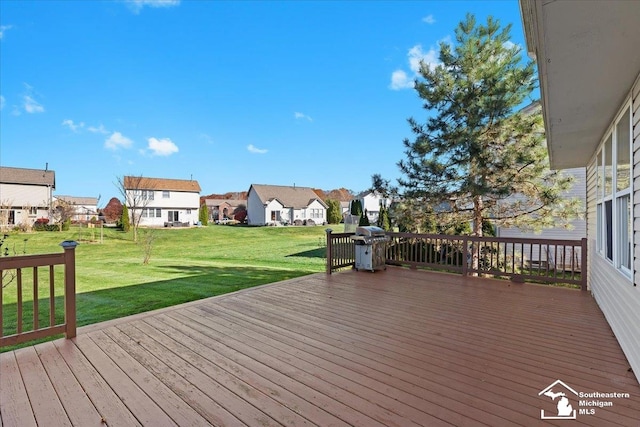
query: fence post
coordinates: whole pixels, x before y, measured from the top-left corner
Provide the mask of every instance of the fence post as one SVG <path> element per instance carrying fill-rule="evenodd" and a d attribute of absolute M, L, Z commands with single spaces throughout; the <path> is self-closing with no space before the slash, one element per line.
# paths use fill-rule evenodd
<path fill-rule="evenodd" d="M 587 272 L 588 252 L 587 247 L 588 247 L 586 238 L 582 238 L 581 241 L 581 291 L 587 291 Z"/>
<path fill-rule="evenodd" d="M 331 228 L 328 228 L 324 231 L 326 231 L 326 242 L 327 246 L 326 251 L 326 274 L 330 275 L 332 273 L 333 253 L 333 248 L 331 236 L 332 230 Z"/>
<path fill-rule="evenodd" d="M 463 256 L 462 271 L 462 275 L 467 277 L 468 273 L 468 261 L 469 263 L 468 256 L 469 251 L 468 244 L 468 238 L 467 236 L 463 236 Z"/>
<path fill-rule="evenodd" d="M 65 261 L 64 265 L 65 275 L 65 290 L 64 301 L 65 323 L 65 335 L 67 339 L 74 338 L 76 335 L 76 291 L 75 268 L 75 248 L 77 247 L 78 243 L 74 241 L 64 241 L 60 244 L 64 249 L 64 257 Z"/>

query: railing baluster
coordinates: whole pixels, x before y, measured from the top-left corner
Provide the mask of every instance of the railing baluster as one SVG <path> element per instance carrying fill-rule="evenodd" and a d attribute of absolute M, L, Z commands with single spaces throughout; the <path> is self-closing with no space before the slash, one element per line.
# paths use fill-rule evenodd
<path fill-rule="evenodd" d="M 38 286 L 38 267 L 33 267 L 33 329 L 34 331 L 39 329 L 39 300 L 38 295 L 39 297 Z"/>
<path fill-rule="evenodd" d="M 52 264 L 49 268 L 49 275 L 50 307 L 50 321 L 49 326 L 52 327 L 55 325 L 55 296 L 54 271 L 54 267 Z"/>
<path fill-rule="evenodd" d="M 23 329 L 23 306 L 22 283 L 22 268 L 18 268 L 16 271 L 16 277 L 17 283 L 16 281 L 17 291 L 17 332 L 18 334 L 22 333 Z"/>

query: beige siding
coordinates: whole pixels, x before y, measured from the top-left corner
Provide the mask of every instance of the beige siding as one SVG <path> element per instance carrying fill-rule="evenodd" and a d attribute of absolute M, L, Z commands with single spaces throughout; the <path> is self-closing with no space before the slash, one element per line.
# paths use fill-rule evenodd
<path fill-rule="evenodd" d="M 589 271 L 589 278 L 590 288 L 598 304 L 603 312 L 622 348 L 636 376 L 640 380 L 640 286 L 636 286 L 601 255 L 596 253 L 595 242 L 596 225 L 594 168 L 592 164 L 589 170 L 588 203 L 588 231 L 590 262 Z M 637 285 L 640 281 L 640 133 L 638 129 L 640 125 L 640 80 L 632 91 L 634 134 L 633 170 L 634 182 L 633 186 L 634 220 L 633 230 L 634 238 L 634 278 L 633 282 Z"/>

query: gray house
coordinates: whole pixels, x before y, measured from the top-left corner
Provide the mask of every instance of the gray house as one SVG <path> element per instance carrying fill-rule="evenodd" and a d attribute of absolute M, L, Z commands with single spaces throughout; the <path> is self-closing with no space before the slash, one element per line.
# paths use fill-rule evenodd
<path fill-rule="evenodd" d="M 321 225 L 327 222 L 327 206 L 315 192 L 310 187 L 284 186 L 252 184 L 249 189 L 247 199 L 247 222 L 251 225 L 283 225 L 287 224 L 302 225 Z"/>

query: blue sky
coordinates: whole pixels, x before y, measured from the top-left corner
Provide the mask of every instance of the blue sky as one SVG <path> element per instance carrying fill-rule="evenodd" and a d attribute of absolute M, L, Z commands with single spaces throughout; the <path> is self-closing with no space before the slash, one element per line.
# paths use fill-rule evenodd
<path fill-rule="evenodd" d="M 394 181 L 399 174 L 396 164 L 403 156 L 402 139 L 412 136 L 406 120 L 411 116 L 423 122 L 427 114 L 411 85 L 418 61 L 437 62 L 438 41 L 452 38 L 454 28 L 470 11 L 482 22 L 491 14 L 504 25 L 512 23 L 512 42 L 525 46 L 517 1 L 359 1 L 355 2 L 142 0 L 126 1 L 40 1 L 0 0 L 0 165 L 44 169 L 46 162 L 56 173 L 56 194 L 99 197 L 101 206 L 120 193 L 114 184 L 119 176 L 128 175 L 198 180 L 204 194 L 247 190 L 251 183 L 308 186 L 327 190 L 343 187 L 358 192 L 369 188 L 374 172 Z"/>

